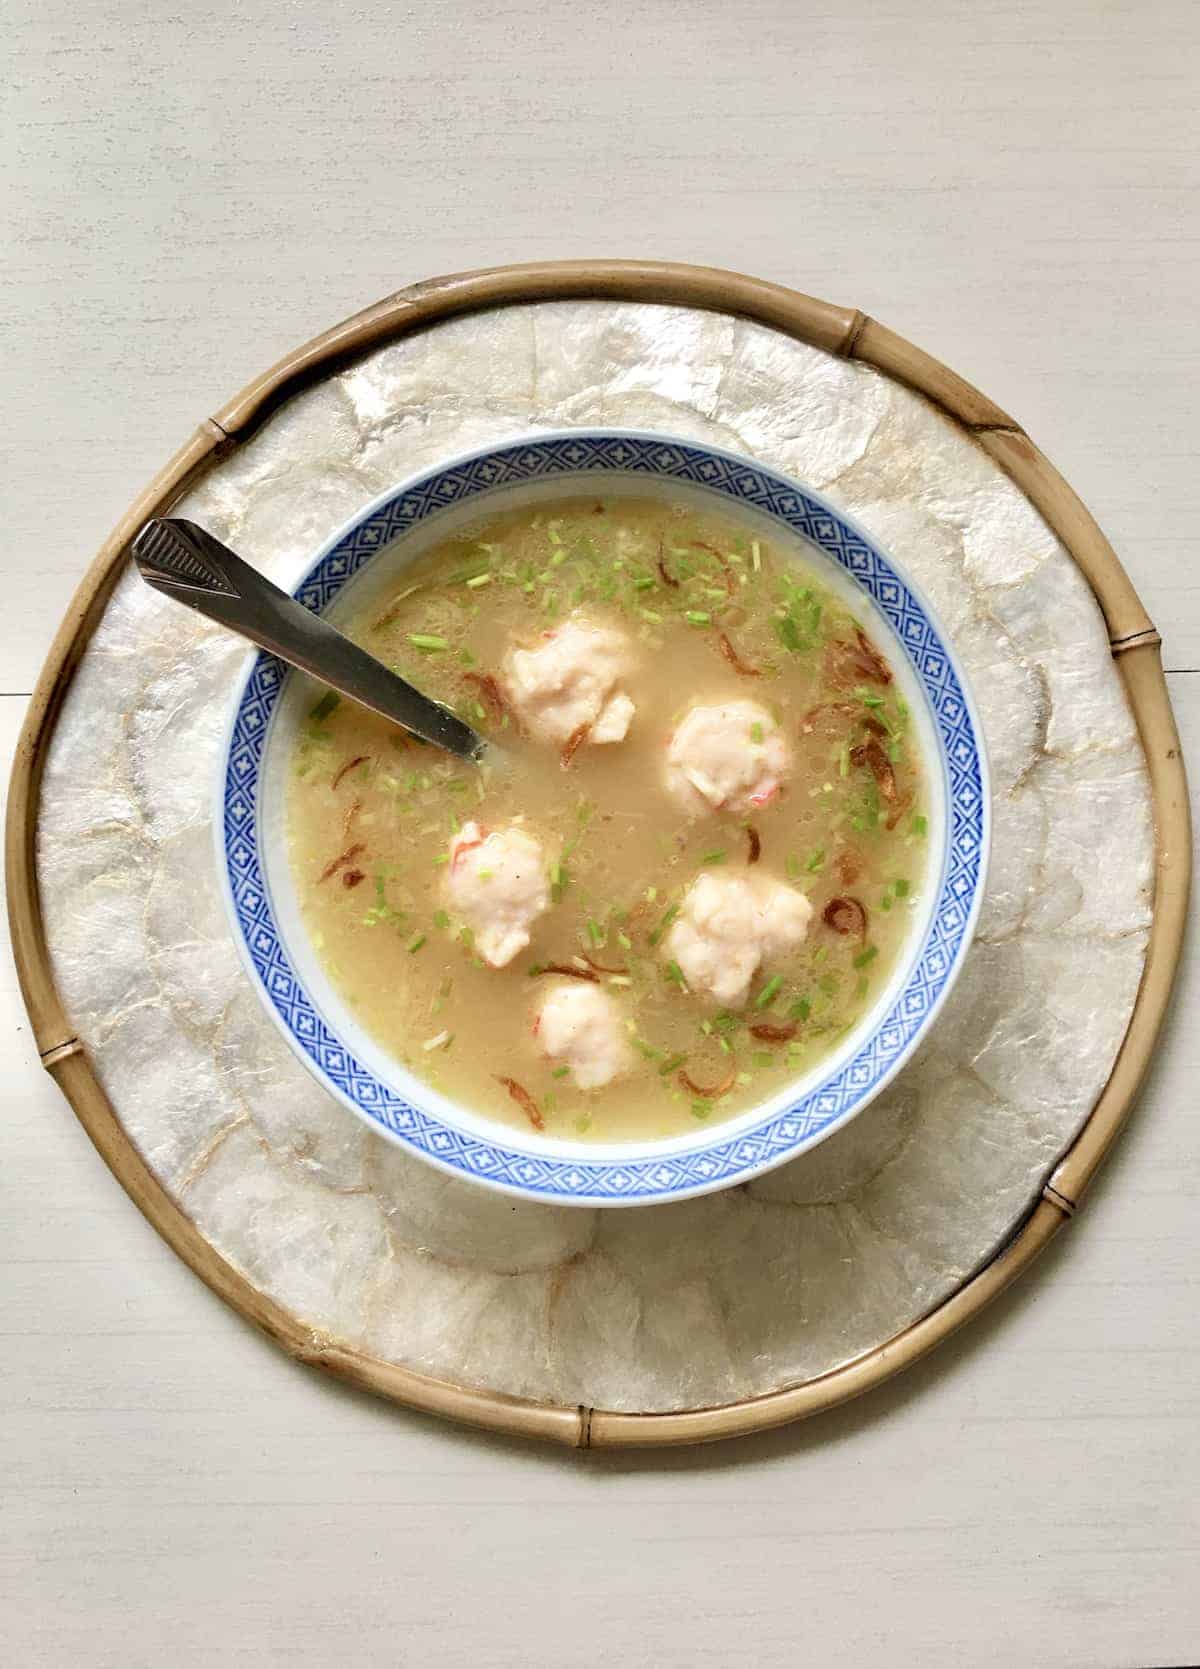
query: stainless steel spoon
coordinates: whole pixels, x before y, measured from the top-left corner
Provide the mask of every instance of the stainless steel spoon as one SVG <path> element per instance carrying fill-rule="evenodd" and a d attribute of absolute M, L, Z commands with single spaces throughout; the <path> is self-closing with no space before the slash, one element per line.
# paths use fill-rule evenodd
<path fill-rule="evenodd" d="M 189 520 L 158 517 L 146 523 L 133 541 L 133 554 L 142 578 L 157 590 L 245 638 L 431 744 L 465 759 L 480 760 L 486 741 L 447 708 L 419 691 L 307 608 L 265 579 L 219 540 Z"/>

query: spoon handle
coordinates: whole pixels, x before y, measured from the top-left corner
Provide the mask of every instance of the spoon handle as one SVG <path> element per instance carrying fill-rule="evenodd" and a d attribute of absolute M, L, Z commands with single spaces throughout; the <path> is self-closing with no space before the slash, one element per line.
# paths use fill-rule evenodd
<path fill-rule="evenodd" d="M 465 759 L 479 759 L 485 747 L 484 739 L 447 708 L 423 694 L 321 618 L 268 581 L 212 535 L 188 520 L 161 517 L 147 522 L 133 541 L 133 555 L 143 579 L 152 586 L 430 743 Z"/>

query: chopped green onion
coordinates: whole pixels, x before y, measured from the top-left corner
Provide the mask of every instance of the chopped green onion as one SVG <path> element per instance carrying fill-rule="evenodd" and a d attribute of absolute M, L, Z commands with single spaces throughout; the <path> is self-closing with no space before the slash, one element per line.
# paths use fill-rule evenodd
<path fill-rule="evenodd" d="M 312 721 L 321 722 L 328 718 L 339 704 L 341 698 L 337 693 L 328 689 L 311 710 L 309 716 Z"/>
<path fill-rule="evenodd" d="M 408 942 L 406 949 L 410 954 L 414 954 L 422 948 L 427 941 L 427 936 L 423 933 L 419 932 Z"/>
<path fill-rule="evenodd" d="M 850 762 L 850 752 L 848 743 L 843 742 L 839 751 L 838 766 L 839 776 L 844 779 L 849 776 Z"/>
<path fill-rule="evenodd" d="M 805 866 L 808 873 L 818 873 L 822 868 L 826 859 L 825 849 L 819 847 L 810 856 Z"/>
<path fill-rule="evenodd" d="M 604 929 L 593 919 L 589 918 L 586 924 L 587 934 L 593 946 L 599 948 L 604 944 L 606 936 Z"/>
<path fill-rule="evenodd" d="M 448 914 L 444 909 L 440 909 L 435 912 L 433 917 L 434 925 L 438 928 L 444 930 L 450 926 L 450 919 Z"/>
<path fill-rule="evenodd" d="M 701 865 L 716 865 L 724 863 L 728 854 L 725 849 L 717 849 L 704 854 L 700 859 Z"/>
<path fill-rule="evenodd" d="M 791 1004 L 788 1010 L 788 1019 L 796 1021 L 807 1021 L 811 1013 L 811 1004 L 807 999 L 801 998 Z"/>
<path fill-rule="evenodd" d="M 872 945 L 866 948 L 853 959 L 853 965 L 856 969 L 860 969 L 870 964 L 878 956 L 878 946 Z"/>
<path fill-rule="evenodd" d="M 570 1070 L 569 1066 L 563 1065 L 552 1070 L 551 1076 L 556 1079 L 560 1079 L 568 1075 Z"/>
<path fill-rule="evenodd" d="M 469 578 L 466 582 L 467 587 L 474 589 L 481 588 L 491 583 L 493 576 L 489 573 L 482 573 Z"/>
<path fill-rule="evenodd" d="M 784 647 L 792 653 L 801 652 L 802 644 L 795 621 L 791 616 L 786 614 L 781 617 L 775 617 L 774 624 L 776 633 Z"/>
<path fill-rule="evenodd" d="M 679 912 L 679 904 L 673 904 L 665 912 L 657 926 L 649 936 L 650 945 L 658 945 L 664 933 Z"/>
<path fill-rule="evenodd" d="M 685 619 L 691 624 L 699 626 L 711 625 L 711 614 L 705 611 L 691 610 L 685 611 Z"/>
<path fill-rule="evenodd" d="M 628 936 L 623 932 L 617 932 L 617 939 L 619 944 L 624 950 L 628 951 L 632 949 L 632 943 Z"/>
<path fill-rule="evenodd" d="M 914 815 L 911 820 L 911 830 L 913 834 L 920 837 L 924 837 L 927 833 L 927 818 L 923 815 Z"/>
<path fill-rule="evenodd" d="M 759 722 L 755 722 L 751 727 L 750 733 L 752 742 L 760 745 L 763 741 L 763 725 Z"/>
<path fill-rule="evenodd" d="M 450 646 L 449 640 L 444 637 L 433 634 L 419 633 L 408 633 L 408 640 L 414 647 L 425 652 L 438 652 L 448 650 Z"/>
<path fill-rule="evenodd" d="M 681 969 L 676 961 L 672 959 L 667 963 L 666 972 L 670 980 L 682 988 L 686 988 L 686 982 Z"/>
<path fill-rule="evenodd" d="M 761 569 L 761 550 L 759 541 L 753 540 L 751 546 L 751 554 L 753 570 L 758 573 Z"/>
<path fill-rule="evenodd" d="M 636 577 L 633 581 L 634 590 L 643 591 L 654 588 L 656 583 L 652 577 L 648 575 Z"/>
<path fill-rule="evenodd" d="M 755 1008 L 760 1011 L 769 1006 L 781 988 L 783 983 L 782 975 L 774 975 L 766 984 L 755 1000 Z"/>
<path fill-rule="evenodd" d="M 660 1075 L 667 1076 L 684 1064 L 687 1058 L 686 1053 L 679 1053 L 669 1058 L 658 1068 Z"/>
<path fill-rule="evenodd" d="M 907 879 L 901 878 L 894 881 L 893 888 L 896 896 L 902 898 L 907 896 L 910 890 L 910 884 Z"/>

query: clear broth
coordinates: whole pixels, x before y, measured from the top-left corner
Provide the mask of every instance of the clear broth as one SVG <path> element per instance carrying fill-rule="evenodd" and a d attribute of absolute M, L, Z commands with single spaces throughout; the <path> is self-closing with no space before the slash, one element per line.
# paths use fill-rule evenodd
<path fill-rule="evenodd" d="M 723 513 L 649 498 L 583 498 L 503 512 L 456 533 L 401 570 L 392 592 L 341 622 L 350 636 L 503 744 L 502 769 L 456 762 L 332 694 L 317 700 L 302 725 L 288 774 L 288 850 L 304 921 L 327 972 L 368 1033 L 421 1078 L 490 1119 L 529 1130 L 528 1116 L 502 1080 L 513 1079 L 535 1100 L 548 1136 L 603 1140 L 668 1138 L 760 1104 L 827 1056 L 887 983 L 922 905 L 927 839 L 925 783 L 914 726 L 880 649 L 793 543 L 759 537 Z M 622 683 L 638 707 L 628 738 L 615 745 L 580 747 L 565 769 L 557 748 L 529 741 L 479 686 L 514 642 L 529 643 L 574 612 L 627 633 L 636 665 Z M 679 986 L 663 958 L 664 921 L 699 873 L 745 870 L 757 845 L 755 872 L 783 880 L 807 894 L 814 911 L 806 942 L 756 977 L 746 1008 L 733 1013 Z M 664 742 L 692 703 L 747 698 L 765 705 L 788 735 L 793 763 L 783 797 L 750 817 L 720 811 L 690 819 L 662 787 Z M 500 971 L 484 966 L 441 893 L 450 834 L 470 817 L 498 828 L 519 815 L 544 844 L 555 904 L 534 925 L 530 949 Z M 637 1066 L 602 1090 L 582 1091 L 537 1052 L 529 1022 L 550 962 L 589 968 L 619 1002 Z M 864 932 L 847 931 L 837 900 L 862 905 Z"/>

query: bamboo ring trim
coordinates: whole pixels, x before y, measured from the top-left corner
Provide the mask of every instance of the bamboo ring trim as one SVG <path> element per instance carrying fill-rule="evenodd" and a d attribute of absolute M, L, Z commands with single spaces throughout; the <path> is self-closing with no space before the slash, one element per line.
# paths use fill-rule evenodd
<path fill-rule="evenodd" d="M 1107 540 L 1082 503 L 1014 420 L 945 366 L 859 310 L 840 307 L 744 275 L 675 263 L 580 261 L 490 269 L 429 280 L 379 302 L 301 347 L 259 377 L 200 427 L 132 505 L 86 573 L 50 648 L 18 742 L 8 807 L 6 857 L 10 925 L 21 988 L 42 1057 L 104 1160 L 146 1218 L 212 1290 L 297 1359 L 402 1404 L 495 1431 L 580 1447 L 642 1447 L 710 1441 L 774 1427 L 837 1405 L 877 1385 L 925 1354 L 983 1308 L 1025 1269 L 1076 1208 L 1132 1107 L 1164 1018 L 1181 949 L 1190 885 L 1190 813 L 1184 769 L 1153 624 Z M 924 1318 L 856 1360 L 807 1383 L 727 1405 L 669 1414 L 635 1414 L 546 1405 L 453 1385 L 345 1348 L 318 1335 L 260 1292 L 213 1249 L 142 1161 L 96 1078 L 56 988 L 42 919 L 34 856 L 42 770 L 63 698 L 138 527 L 151 515 L 164 513 L 219 458 L 248 438 L 286 399 L 366 351 L 457 313 L 553 298 L 606 298 L 706 308 L 744 316 L 833 354 L 862 361 L 919 391 L 971 434 L 1034 504 L 1083 572 L 1101 608 L 1147 760 L 1155 817 L 1156 886 L 1153 918 L 1138 998 L 1111 1075 L 1086 1123 L 1025 1220 L 993 1260 Z"/>

